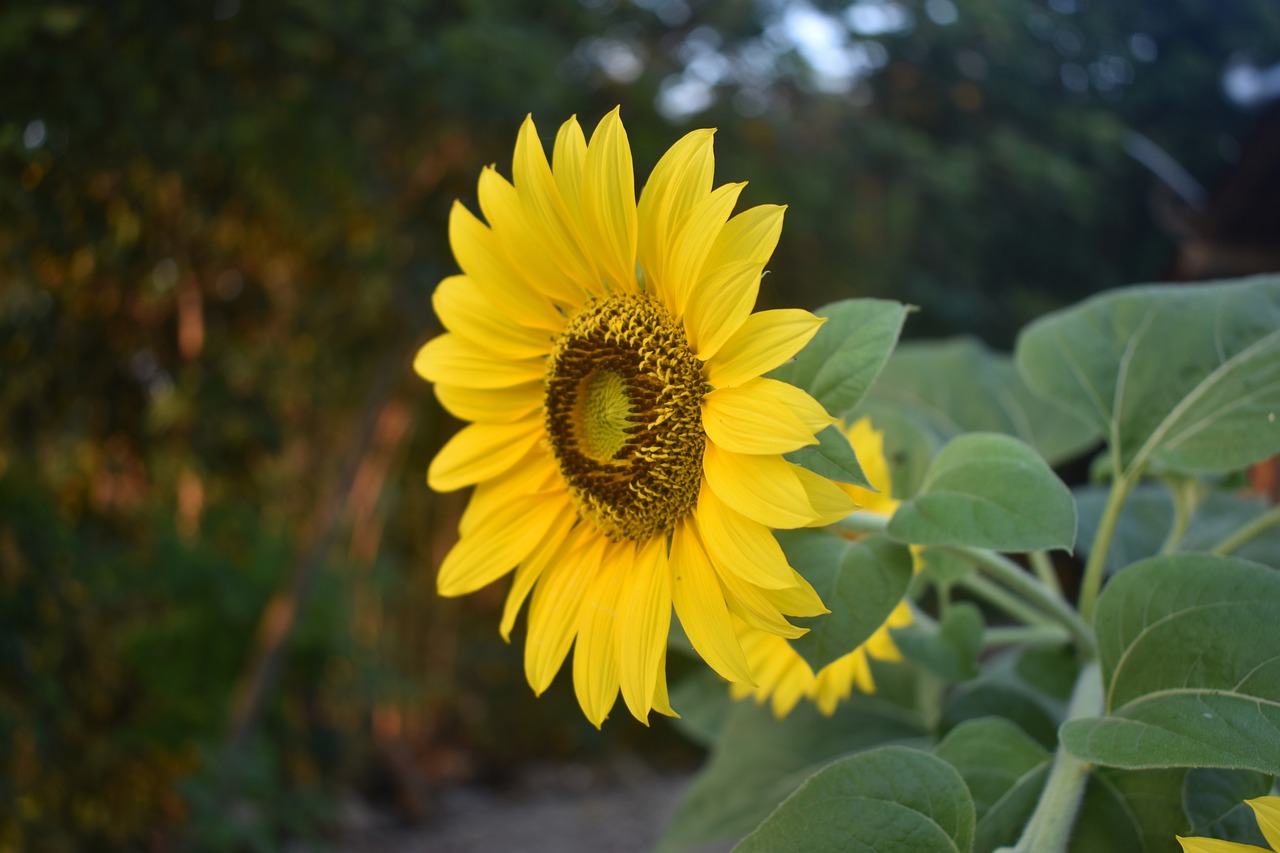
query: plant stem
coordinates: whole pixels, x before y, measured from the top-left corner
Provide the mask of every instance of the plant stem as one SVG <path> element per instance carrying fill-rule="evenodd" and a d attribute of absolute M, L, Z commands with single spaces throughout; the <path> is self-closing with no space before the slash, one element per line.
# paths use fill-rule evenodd
<path fill-rule="evenodd" d="M 1121 476 L 1113 482 L 1091 547 L 1081 583 L 1079 610 L 1081 618 L 1087 623 L 1091 623 L 1097 598 L 1103 579 L 1106 559 L 1122 507 L 1138 478 L 1136 472 L 1131 470 L 1128 474 Z"/>
<path fill-rule="evenodd" d="M 1038 550 L 1027 553 L 1029 565 L 1040 581 L 1053 592 L 1061 598 L 1062 594 L 1060 583 L 1050 557 L 1045 551 Z"/>
<path fill-rule="evenodd" d="M 1066 849 L 1091 767 L 1089 763 L 1073 756 L 1060 742 L 1044 789 L 1035 809 L 1016 846 L 1000 848 L 996 853 L 1063 853 Z M 1103 691 L 1099 664 L 1092 660 L 1082 668 L 1077 680 L 1067 714 L 1067 721 L 1098 716 L 1103 710 Z"/>
<path fill-rule="evenodd" d="M 1219 555 L 1227 555 L 1232 553 L 1267 530 L 1280 524 L 1280 505 L 1277 505 L 1231 533 L 1211 549 L 1211 553 Z"/>
<path fill-rule="evenodd" d="M 1028 625 L 1042 626 L 1053 624 L 1049 616 L 990 580 L 978 574 L 972 574 L 957 581 L 957 585 L 974 594 Z"/>
<path fill-rule="evenodd" d="M 1016 645 L 1023 644 L 1043 646 L 1059 646 L 1071 641 L 1071 636 L 1067 631 L 1057 624 L 1013 626 L 999 626 L 985 629 L 982 636 L 983 647 Z"/>
<path fill-rule="evenodd" d="M 1091 657 L 1095 646 L 1093 633 L 1089 626 L 1071 607 L 1066 601 L 1029 575 L 1018 565 L 1002 555 L 988 550 L 959 546 L 949 546 L 948 549 L 971 560 L 990 576 L 999 580 L 1045 611 L 1057 622 L 1067 629 L 1083 653 Z"/>
<path fill-rule="evenodd" d="M 1186 533 L 1197 501 L 1197 482 L 1188 478 L 1176 480 L 1167 484 L 1173 500 L 1174 514 L 1173 522 L 1169 532 L 1159 551 L 1162 555 L 1173 553 L 1177 549 Z"/>
<path fill-rule="evenodd" d="M 891 517 L 867 511 L 856 511 L 829 526 L 839 531 L 863 535 L 866 534 L 883 533 L 888 525 Z"/>

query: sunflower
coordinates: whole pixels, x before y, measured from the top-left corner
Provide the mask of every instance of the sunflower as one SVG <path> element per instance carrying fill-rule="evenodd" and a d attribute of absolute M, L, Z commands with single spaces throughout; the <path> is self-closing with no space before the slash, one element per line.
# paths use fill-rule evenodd
<path fill-rule="evenodd" d="M 1269 851 L 1280 851 L 1280 796 L 1266 796 L 1244 801 L 1253 809 L 1259 827 L 1269 846 L 1269 850 L 1253 845 L 1207 838 L 1175 836 L 1185 853 L 1269 853 Z"/>
<path fill-rule="evenodd" d="M 732 682 L 752 683 L 750 669 L 734 628 L 735 617 L 769 633 L 795 633 L 787 618 L 827 612 L 813 588 L 788 564 L 770 529 L 831 523 L 853 509 L 853 501 L 838 485 L 784 459 L 783 454 L 811 444 L 833 418 L 805 392 L 764 375 L 804 347 L 824 321 L 803 310 L 752 311 L 764 265 L 779 239 L 784 207 L 764 204 L 731 216 L 744 184 L 713 185 L 712 129 L 694 130 L 662 156 L 636 203 L 630 146 L 617 108 L 602 119 L 588 142 L 575 118 L 560 126 L 550 164 L 530 118 L 518 133 L 510 182 L 486 167 L 477 185 L 482 221 L 457 202 L 450 213 L 450 242 L 462 274 L 441 281 L 432 305 L 447 331 L 422 347 L 414 364 L 448 412 L 469 424 L 448 441 L 430 465 L 427 481 L 440 492 L 475 486 L 459 524 L 459 539 L 440 565 L 437 590 L 446 597 L 470 593 L 515 570 L 499 630 L 508 639 L 518 612 L 529 598 L 525 672 L 536 694 L 546 690 L 573 647 L 573 682 L 582 710 L 596 727 L 607 717 L 620 692 L 630 712 L 645 722 L 651 709 L 670 715 L 664 654 L 673 609 L 693 646 L 710 667 Z"/>
<path fill-rule="evenodd" d="M 854 687 L 865 693 L 872 693 L 876 689 L 868 660 L 901 661 L 901 655 L 889 631 L 912 623 L 910 607 L 901 601 L 871 636 L 852 651 L 815 672 L 783 636 L 762 631 L 744 621 L 737 621 L 736 626 L 756 682 L 754 686 L 738 683 L 731 685 L 731 694 L 738 699 L 753 696 L 759 702 L 770 700 L 775 717 L 784 718 L 804 697 L 813 701 L 824 715 L 831 716 L 841 700 L 849 697 Z M 866 511 L 891 517 L 899 502 L 892 497 L 890 476 L 883 449 L 883 435 L 873 428 L 869 418 L 860 418 L 845 431 L 868 481 L 877 491 L 841 484 L 842 488 Z"/>

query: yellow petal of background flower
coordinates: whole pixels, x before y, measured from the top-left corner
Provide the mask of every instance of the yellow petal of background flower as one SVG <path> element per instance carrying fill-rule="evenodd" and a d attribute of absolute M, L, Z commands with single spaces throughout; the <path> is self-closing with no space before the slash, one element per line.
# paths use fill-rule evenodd
<path fill-rule="evenodd" d="M 806 490 L 794 472 L 797 468 L 778 456 L 763 456 L 739 454 L 725 450 L 709 442 L 704 451 L 704 471 L 707 482 L 718 498 L 741 514 L 765 526 L 778 529 L 790 529 L 809 525 L 815 520 Z"/>
<path fill-rule="evenodd" d="M 746 210 L 731 218 L 721 231 L 706 260 L 707 268 L 712 269 L 734 260 L 748 260 L 763 264 L 767 262 L 776 247 L 781 231 L 786 207 L 782 205 L 760 205 Z"/>
<path fill-rule="evenodd" d="M 863 510 L 891 517 L 899 503 L 891 494 L 892 480 L 884 454 L 882 434 L 874 429 L 869 418 L 863 417 L 854 422 L 845 432 L 854 449 L 866 479 L 878 492 L 849 484 L 839 484 Z"/>
<path fill-rule="evenodd" d="M 545 359 L 507 359 L 495 357 L 475 344 L 457 335 L 446 333 L 436 337 L 424 345 L 417 353 L 414 363 L 415 372 L 430 382 L 482 389 L 505 388 L 543 379 L 546 372 Z"/>
<path fill-rule="evenodd" d="M 521 359 L 548 355 L 551 349 L 552 335 L 548 330 L 522 325 L 500 306 L 485 298 L 478 287 L 465 276 L 453 276 L 440 281 L 432 295 L 433 306 L 444 327 L 477 345 L 507 357 Z"/>
<path fill-rule="evenodd" d="M 792 357 L 810 341 L 825 320 L 801 309 L 777 309 L 753 313 L 707 364 L 707 380 L 716 388 L 734 386 L 772 370 Z"/>
<path fill-rule="evenodd" d="M 510 263 L 500 242 L 489 228 L 460 203 L 455 201 L 451 209 L 449 221 L 449 239 L 455 258 L 465 274 L 477 284 L 491 302 L 508 306 L 508 310 L 517 312 L 522 323 L 554 332 L 563 327 L 563 319 L 550 300 L 537 290 L 531 287 L 520 271 Z"/>
<path fill-rule="evenodd" d="M 529 290 L 541 293 L 559 305 L 580 305 L 585 298 L 587 291 L 562 271 L 539 238 L 542 231 L 542 224 L 531 220 L 524 208 L 516 188 L 490 166 L 482 170 L 478 188 L 478 196 L 482 211 L 496 237 L 510 267 L 515 270 Z"/>
<path fill-rule="evenodd" d="M 535 548 L 564 507 L 555 502 L 538 497 L 510 500 L 459 540 L 442 562 L 437 579 L 438 594 L 447 597 L 459 596 L 482 588 L 510 571 Z"/>
<path fill-rule="evenodd" d="M 695 286 L 685 306 L 684 325 L 688 334 L 691 348 L 700 360 L 709 360 L 742 324 L 750 313 L 756 302 L 763 267 L 761 263 L 753 261 L 732 261 L 706 272 Z"/>
<path fill-rule="evenodd" d="M 587 148 L 582 179 L 582 212 L 585 235 L 600 264 L 600 272 L 614 292 L 632 292 L 636 290 L 637 213 L 633 162 L 628 140 L 620 118 L 620 110 L 616 107 L 600 121 L 593 134 Z"/>
<path fill-rule="evenodd" d="M 684 316 L 689 301 L 702 274 L 707 255 L 737 202 L 745 183 L 730 183 L 717 188 L 696 203 L 679 224 L 674 234 L 674 244 L 662 279 L 656 283 L 669 309 L 678 320 Z"/>
<path fill-rule="evenodd" d="M 540 409 L 544 398 L 544 387 L 540 382 L 531 382 L 500 389 L 483 389 L 439 383 L 434 384 L 435 396 L 449 413 L 460 420 L 496 423 L 518 420 Z"/>
<path fill-rule="evenodd" d="M 661 663 L 669 632 L 672 607 L 671 573 L 665 537 L 656 536 L 641 544 L 636 551 L 634 567 L 625 576 L 623 590 L 619 600 L 617 634 L 621 693 L 630 711 L 639 720 L 647 724 L 648 712 L 652 707 Z"/>
<path fill-rule="evenodd" d="M 531 118 L 527 118 L 519 130 L 513 163 L 513 181 L 530 225 L 544 249 L 565 275 L 591 293 L 598 293 L 600 278 L 591 254 L 585 250 L 583 240 L 561 195 Z"/>
<path fill-rule="evenodd" d="M 587 588 L 599 569 L 607 540 L 591 531 L 585 524 L 579 524 L 566 540 L 564 545 L 535 587 L 530 608 L 525 653 L 525 669 L 528 682 L 537 695 L 544 692 L 561 666 L 576 635 L 579 609 Z"/>
<path fill-rule="evenodd" d="M 1270 853 L 1262 848 L 1251 845 L 1220 840 L 1216 839 L 1175 836 L 1176 840 L 1180 843 L 1185 853 Z"/>
<path fill-rule="evenodd" d="M 654 168 L 641 193 L 638 208 L 638 255 L 651 290 L 654 282 L 665 281 L 672 261 L 670 257 L 675 229 L 697 202 L 711 191 L 714 167 L 713 146 L 714 130 L 700 129 L 686 134 L 665 153 Z"/>
<path fill-rule="evenodd" d="M 771 394 L 768 386 L 756 387 L 765 380 L 758 378 L 738 386 L 716 389 L 705 395 L 702 401 L 702 424 L 708 438 L 720 447 L 737 453 L 752 454 L 780 454 L 818 443 L 813 430 L 790 409 Z"/>
<path fill-rule="evenodd" d="M 566 537 L 575 520 L 574 513 L 566 512 L 557 516 L 541 542 L 517 567 L 510 590 L 504 603 L 504 608 L 500 624 L 500 633 L 505 641 L 510 642 L 510 634 L 520 609 L 539 578 L 563 545 Z"/>
<path fill-rule="evenodd" d="M 696 513 L 696 523 L 713 564 L 739 577 L 745 582 L 767 588 L 782 588 L 792 586 L 793 571 L 770 529 L 750 519 L 723 503 L 710 488 L 704 487 L 699 494 Z"/>
<path fill-rule="evenodd" d="M 602 566 L 588 587 L 578 611 L 577 637 L 574 645 L 573 677 L 575 693 L 588 720 L 599 729 L 615 703 L 619 689 L 619 676 L 615 633 L 618 602 L 624 577 L 634 569 L 634 551 L 629 543 L 610 543 L 606 550 Z"/>
<path fill-rule="evenodd" d="M 478 423 L 467 426 L 454 435 L 435 456 L 428 470 L 428 481 L 432 489 L 441 492 L 448 492 L 495 477 L 512 467 L 540 439 L 542 432 L 541 420 L 535 418 L 511 423 L 495 424 Z"/>
<path fill-rule="evenodd" d="M 1273 850 L 1280 851 L 1280 796 L 1268 796 L 1245 801 L 1253 809 L 1259 828 Z"/>
<path fill-rule="evenodd" d="M 751 673 L 733 627 L 719 580 L 691 524 L 679 523 L 673 532 L 670 557 L 673 576 L 673 602 L 681 624 L 695 649 L 709 666 L 729 681 L 752 683 Z"/>

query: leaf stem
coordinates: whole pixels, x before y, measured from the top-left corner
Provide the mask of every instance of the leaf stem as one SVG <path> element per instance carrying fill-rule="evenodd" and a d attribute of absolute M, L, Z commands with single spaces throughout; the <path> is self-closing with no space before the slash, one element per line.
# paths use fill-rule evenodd
<path fill-rule="evenodd" d="M 948 546 L 947 549 L 968 558 L 991 577 L 997 579 L 1046 612 L 1067 630 L 1083 654 L 1091 658 L 1095 648 L 1094 636 L 1090 627 L 1072 608 L 1065 600 L 1027 573 L 1016 563 L 1001 554 L 983 549 L 960 546 Z"/>
<path fill-rule="evenodd" d="M 1063 853 L 1067 847 L 1092 764 L 1073 756 L 1060 742 L 1041 797 L 1016 846 L 1000 848 L 996 853 Z M 1103 687 L 1098 663 L 1092 660 L 1082 668 L 1077 680 L 1067 714 L 1067 720 L 1096 717 L 1103 711 Z"/>
<path fill-rule="evenodd" d="M 1138 478 L 1137 473 L 1132 469 L 1126 474 L 1121 476 L 1113 482 L 1092 544 L 1082 578 L 1079 601 L 1079 616 L 1087 623 L 1091 623 L 1098 594 L 1103 581 L 1106 559 L 1122 507 Z"/>
<path fill-rule="evenodd" d="M 1056 572 L 1048 553 L 1042 550 L 1030 551 L 1027 555 L 1029 565 L 1040 581 L 1044 585 L 1061 598 L 1063 592 Z"/>
<path fill-rule="evenodd" d="M 1280 505 L 1277 505 L 1234 531 L 1223 539 L 1211 549 L 1211 553 L 1219 555 L 1227 555 L 1232 553 L 1267 530 L 1280 524 Z"/>
<path fill-rule="evenodd" d="M 1054 624 L 1050 617 L 1024 600 L 1012 594 L 997 584 L 979 574 L 972 574 L 956 581 L 956 584 L 1028 625 L 1043 626 Z"/>
<path fill-rule="evenodd" d="M 1173 500 L 1174 516 L 1170 530 L 1158 553 L 1165 555 L 1175 552 L 1185 535 L 1197 501 L 1197 483 L 1189 477 L 1166 483 Z"/>
<path fill-rule="evenodd" d="M 982 635 L 982 643 L 984 647 L 1018 645 L 1023 644 L 1041 646 L 1060 646 L 1069 642 L 1072 636 L 1058 624 L 1047 624 L 1045 625 L 1011 626 L 998 626 L 985 629 Z"/>

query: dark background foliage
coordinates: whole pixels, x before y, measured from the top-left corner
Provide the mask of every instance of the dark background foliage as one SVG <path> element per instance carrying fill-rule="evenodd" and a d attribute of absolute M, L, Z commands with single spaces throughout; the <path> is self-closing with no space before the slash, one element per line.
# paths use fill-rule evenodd
<path fill-rule="evenodd" d="M 717 126 L 717 180 L 750 180 L 745 203 L 788 203 L 787 224 L 763 294 L 767 304 L 810 307 L 848 296 L 885 296 L 920 305 L 907 335 L 977 334 L 1002 347 L 1029 318 L 1108 286 L 1274 268 L 1274 162 L 1265 109 L 1228 98 L 1223 79 L 1247 96 L 1251 69 L 1279 60 L 1280 8 L 1268 0 L 1218 4 L 1162 0 L 865 0 L 834 2 L 651 0 L 470 0 L 367 3 L 118 2 L 13 4 L 0 11 L 0 573 L 0 849 L 168 848 L 193 835 L 206 846 L 257 846 L 332 831 L 333 798 L 352 790 L 417 817 L 432 785 L 498 776 L 523 758 L 599 754 L 642 741 L 650 754 L 687 757 L 670 731 L 648 732 L 619 714 L 600 734 L 584 724 L 564 683 L 536 702 L 520 680 L 519 650 L 495 636 L 501 588 L 454 602 L 435 598 L 433 568 L 448 547 L 463 495 L 432 496 L 422 472 L 452 424 L 408 368 L 413 349 L 436 331 L 428 300 L 435 282 L 455 269 L 445 237 L 452 200 L 472 203 L 479 168 L 493 162 L 507 174 L 518 122 L 532 112 L 546 140 L 570 113 L 589 126 L 620 102 L 642 176 L 685 128 Z M 1193 185 L 1153 175 L 1159 149 L 1183 166 Z"/>

